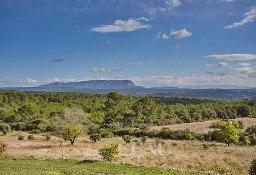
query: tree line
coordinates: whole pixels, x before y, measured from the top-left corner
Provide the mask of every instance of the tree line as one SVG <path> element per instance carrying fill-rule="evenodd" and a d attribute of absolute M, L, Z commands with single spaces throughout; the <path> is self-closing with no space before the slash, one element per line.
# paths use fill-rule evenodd
<path fill-rule="evenodd" d="M 141 129 L 155 125 L 163 125 L 179 123 L 187 123 L 199 121 L 203 121 L 217 119 L 233 119 L 239 117 L 252 117 L 256 116 L 256 99 L 238 100 L 211 100 L 201 99 L 181 98 L 159 97 L 146 97 L 124 96 L 114 92 L 103 95 L 80 93 L 61 93 L 39 92 L 0 91 L 0 122 L 9 124 L 12 130 L 16 130 L 46 132 L 53 130 L 52 121 L 54 119 L 63 117 L 67 109 L 71 109 L 78 108 L 86 114 L 86 121 L 92 130 L 96 127 L 116 130 L 124 127 L 141 128 Z"/>

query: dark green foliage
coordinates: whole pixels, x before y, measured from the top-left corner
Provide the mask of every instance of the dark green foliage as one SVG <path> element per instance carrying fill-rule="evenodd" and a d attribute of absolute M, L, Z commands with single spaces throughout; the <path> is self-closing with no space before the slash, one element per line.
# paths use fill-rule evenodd
<path fill-rule="evenodd" d="M 89 139 L 95 142 L 100 141 L 101 141 L 101 135 L 97 133 L 95 133 L 89 136 L 91 137 Z"/>
<path fill-rule="evenodd" d="M 11 129 L 11 128 L 9 124 L 5 123 L 0 123 L 0 132 L 1 132 L 5 135 L 12 130 Z"/>
<path fill-rule="evenodd" d="M 249 171 L 249 175 L 256 175 L 256 159 L 254 159 L 251 163 L 251 165 Z"/>
<path fill-rule="evenodd" d="M 256 125 L 255 125 L 248 127 L 245 131 L 247 135 L 256 134 Z"/>
<path fill-rule="evenodd" d="M 148 138 L 147 136 L 143 136 L 142 138 L 141 136 L 141 141 L 143 145 L 145 144 Z"/>
<path fill-rule="evenodd" d="M 6 91 L 0 91 L 1 106 L 0 111 L 0 121 L 9 124 L 13 130 L 31 131 L 38 132 L 54 132 L 55 129 L 52 123 L 52 118 L 63 118 L 66 109 L 80 108 L 87 116 L 89 125 L 95 125 L 96 130 L 92 130 L 90 134 L 96 132 L 100 128 L 105 128 L 112 132 L 112 130 L 117 130 L 124 127 L 138 128 L 142 130 L 146 130 L 153 125 L 162 125 L 180 123 L 186 123 L 198 121 L 202 121 L 216 119 L 227 119 L 241 117 L 256 116 L 256 109 L 255 100 L 238 100 L 234 101 L 230 100 L 223 101 L 217 100 L 211 100 L 187 98 L 152 97 L 142 97 L 124 96 L 114 92 L 104 95 L 80 93 L 68 93 L 28 92 Z M 240 129 L 243 124 L 239 124 Z"/>
<path fill-rule="evenodd" d="M 20 140 L 24 140 L 24 136 L 22 135 L 20 135 L 20 137 L 19 135 L 17 139 Z"/>
<path fill-rule="evenodd" d="M 122 138 L 126 143 L 131 143 L 132 141 L 132 137 L 129 135 L 123 135 Z"/>
<path fill-rule="evenodd" d="M 33 135 L 28 135 L 27 139 L 30 140 L 35 140 L 35 136 Z"/>

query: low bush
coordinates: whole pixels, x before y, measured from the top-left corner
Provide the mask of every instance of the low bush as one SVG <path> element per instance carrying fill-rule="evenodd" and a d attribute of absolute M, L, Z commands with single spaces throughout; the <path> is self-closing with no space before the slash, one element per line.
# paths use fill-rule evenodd
<path fill-rule="evenodd" d="M 95 142 L 100 141 L 101 141 L 101 135 L 97 133 L 95 133 L 91 135 L 89 139 Z"/>
<path fill-rule="evenodd" d="M 254 159 L 251 163 L 251 165 L 249 171 L 249 175 L 256 175 L 256 159 Z"/>
<path fill-rule="evenodd" d="M 47 141 L 51 140 L 51 134 L 47 133 L 45 135 L 46 140 L 49 140 Z"/>
<path fill-rule="evenodd" d="M 100 132 L 101 138 L 110 138 L 114 137 L 114 134 L 112 132 L 108 131 L 102 131 L 104 132 Z"/>
<path fill-rule="evenodd" d="M 146 142 L 148 138 L 147 136 L 143 136 L 142 138 L 141 136 L 141 143 L 144 145 Z"/>
<path fill-rule="evenodd" d="M 203 148 L 206 150 L 208 150 L 210 147 L 208 143 L 203 143 Z"/>
<path fill-rule="evenodd" d="M 110 145 L 105 145 L 103 148 L 99 149 L 99 153 L 102 157 L 103 160 L 108 161 L 112 161 L 110 162 L 117 161 L 119 159 L 118 155 L 119 151 L 118 149 L 119 145 L 117 144 L 112 144 Z"/>
<path fill-rule="evenodd" d="M 131 143 L 132 141 L 132 136 L 128 135 L 123 135 L 122 138 L 126 143 Z"/>
<path fill-rule="evenodd" d="M 20 140 L 24 140 L 24 136 L 22 135 L 20 135 L 20 137 L 19 135 L 17 139 Z"/>
<path fill-rule="evenodd" d="M 7 148 L 7 144 L 6 144 L 2 141 L 0 141 L 0 155 L 4 152 L 5 152 Z"/>
<path fill-rule="evenodd" d="M 28 135 L 27 140 L 35 140 L 35 136 L 33 135 Z"/>
<path fill-rule="evenodd" d="M 12 130 L 11 129 L 11 128 L 9 124 L 5 123 L 0 123 L 0 132 L 1 132 L 5 135 Z"/>

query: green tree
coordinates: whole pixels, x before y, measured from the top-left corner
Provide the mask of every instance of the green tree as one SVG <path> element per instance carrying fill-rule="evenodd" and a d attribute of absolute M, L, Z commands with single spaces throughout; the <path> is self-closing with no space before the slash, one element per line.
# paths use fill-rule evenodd
<path fill-rule="evenodd" d="M 156 116 L 155 115 L 157 105 L 155 103 L 151 98 L 147 97 L 143 97 L 135 103 L 132 107 L 133 110 L 135 114 L 135 119 L 136 117 L 137 122 L 142 123 L 152 123 L 155 119 Z"/>
<path fill-rule="evenodd" d="M 69 140 L 71 144 L 72 145 L 73 145 L 75 141 L 76 141 L 79 136 L 83 135 L 84 132 L 83 127 L 82 125 L 78 124 L 68 124 L 66 125 L 62 128 L 62 132 L 64 140 Z"/>
<path fill-rule="evenodd" d="M 55 130 L 55 133 L 59 136 L 60 136 L 65 140 L 69 140 L 72 146 L 76 140 L 77 140 L 79 136 L 83 135 L 85 130 L 85 126 L 87 125 L 86 119 L 87 121 L 87 116 L 82 109 L 74 108 L 72 109 L 65 110 L 64 115 L 62 116 L 56 116 L 52 119 L 53 121 L 52 123 Z"/>
<path fill-rule="evenodd" d="M 107 95 L 107 99 L 104 104 L 105 104 L 105 109 L 104 107 L 105 113 L 105 118 L 103 123 L 104 127 L 109 128 L 113 127 L 113 123 L 117 123 L 122 121 L 125 114 L 130 113 L 129 110 L 129 109 L 126 103 L 125 97 L 115 92 L 111 92 Z"/>
<path fill-rule="evenodd" d="M 229 147 L 230 143 L 238 143 L 239 139 L 239 133 L 237 129 L 231 124 L 233 123 L 228 122 L 224 124 L 221 128 L 220 133 L 220 137 L 221 141 L 225 142 Z"/>

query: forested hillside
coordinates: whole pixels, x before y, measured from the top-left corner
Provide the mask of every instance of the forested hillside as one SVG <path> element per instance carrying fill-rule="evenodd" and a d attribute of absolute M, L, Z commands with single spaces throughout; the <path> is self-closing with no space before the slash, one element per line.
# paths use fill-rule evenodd
<path fill-rule="evenodd" d="M 64 115 L 65 110 L 72 109 L 81 109 L 86 115 L 86 122 L 88 126 L 92 128 L 96 127 L 114 129 L 119 129 L 125 127 L 134 127 L 141 128 L 156 125 L 164 125 L 178 123 L 186 123 L 198 121 L 202 121 L 216 119 L 233 119 L 239 117 L 252 117 L 256 116 L 256 100 L 233 100 L 220 101 L 197 99 L 181 98 L 159 97 L 143 97 L 123 96 L 113 92 L 106 95 L 95 95 L 83 93 L 59 93 L 37 92 L 0 91 L 0 119 L 1 123 L 6 123 L 10 125 L 13 130 L 36 131 L 40 132 L 51 131 L 52 129 L 52 119 L 60 117 Z"/>

